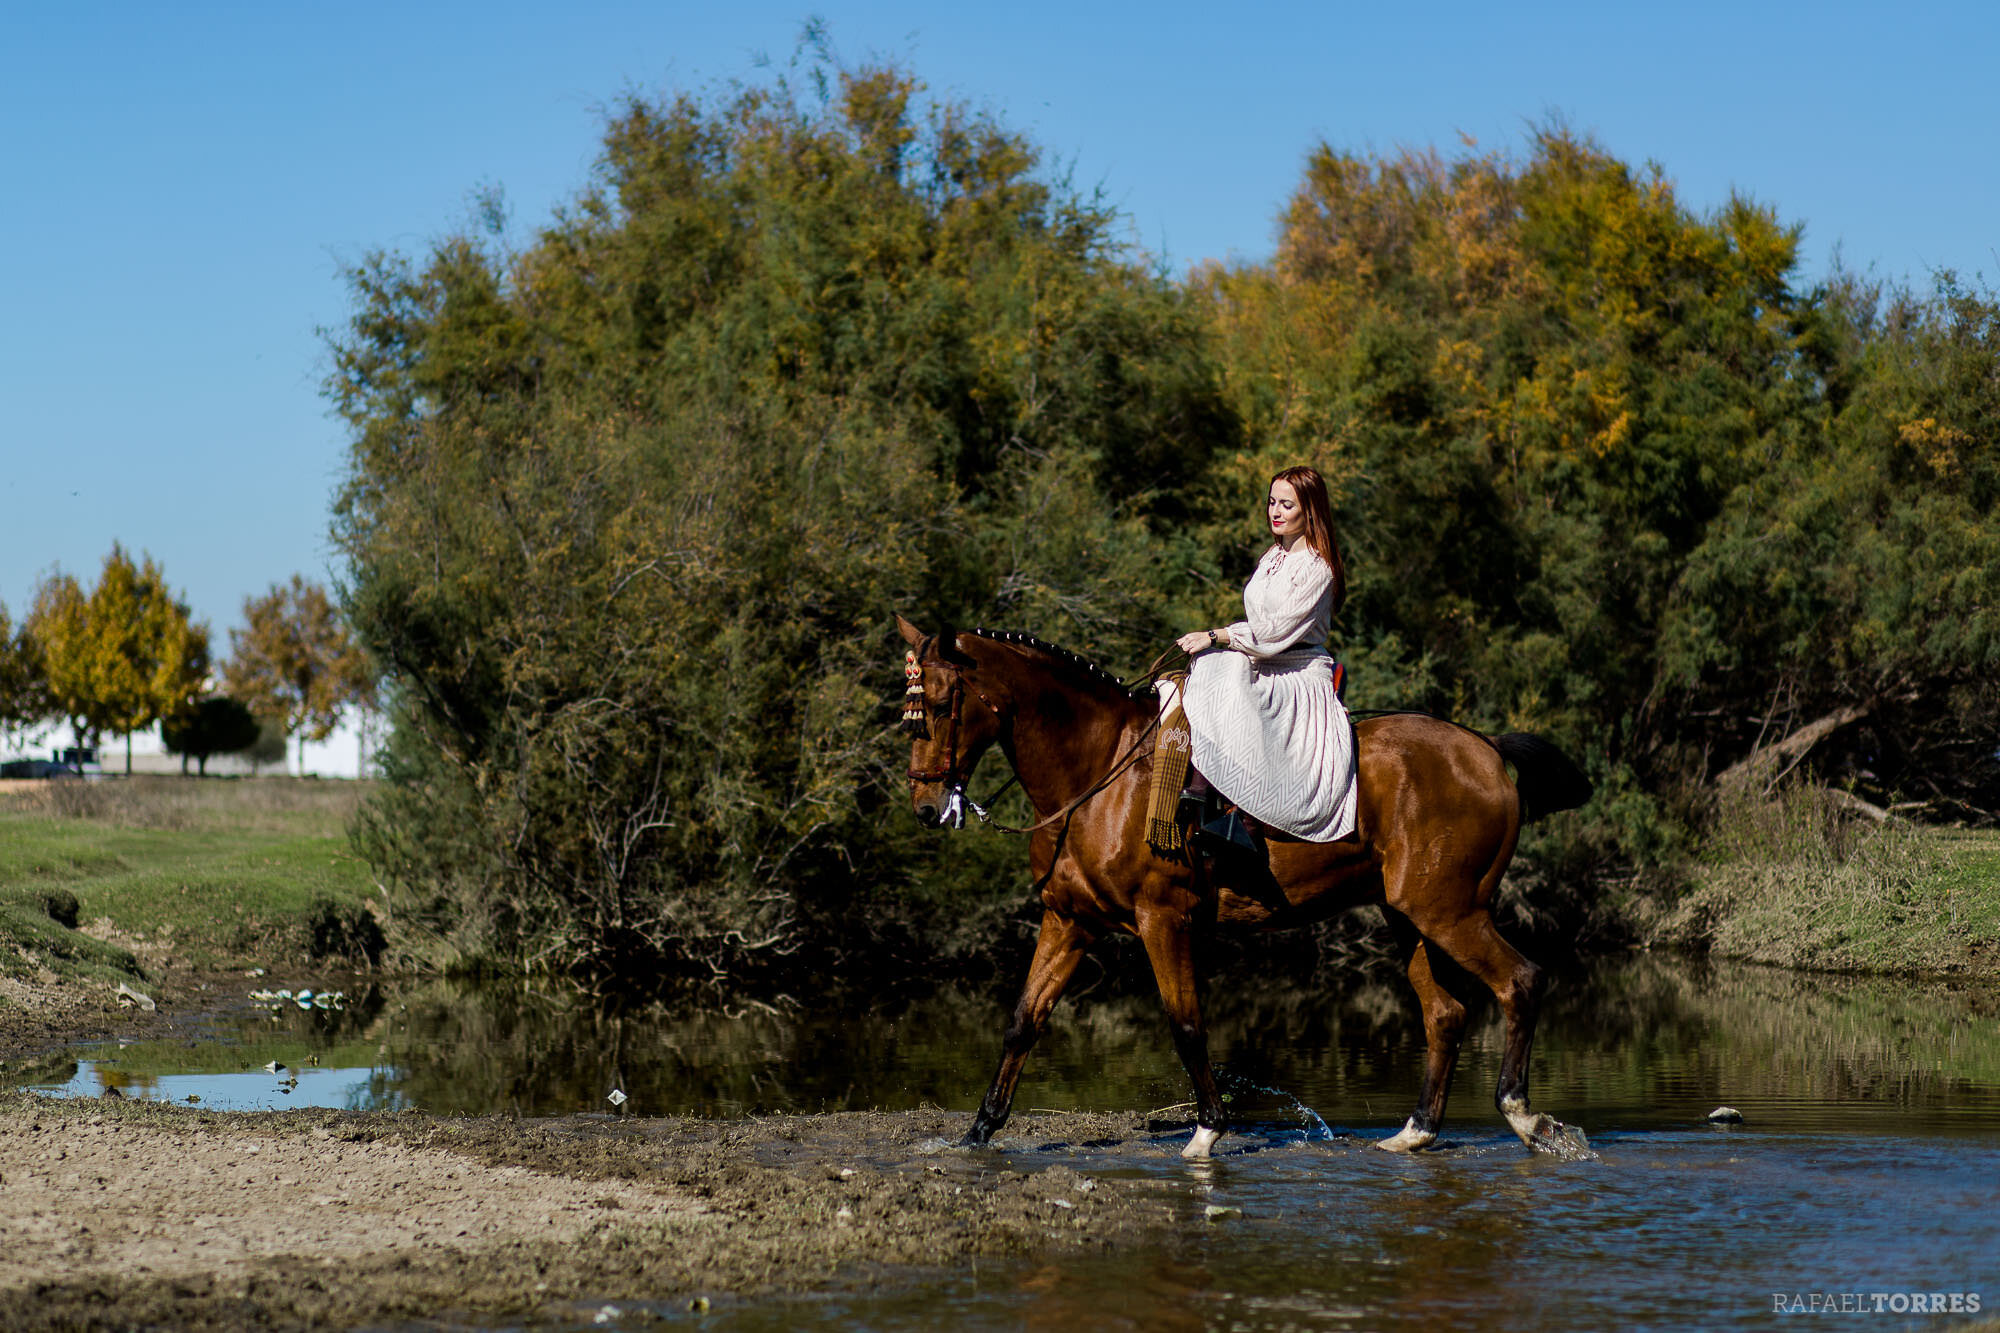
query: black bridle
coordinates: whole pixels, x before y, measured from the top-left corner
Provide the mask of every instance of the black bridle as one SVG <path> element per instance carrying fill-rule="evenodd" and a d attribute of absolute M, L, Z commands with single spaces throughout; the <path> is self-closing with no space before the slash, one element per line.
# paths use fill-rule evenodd
<path fill-rule="evenodd" d="M 943 817 L 955 828 L 963 826 L 963 805 L 969 805 L 982 821 L 988 820 L 987 807 L 1009 788 L 1019 781 L 1018 772 L 991 794 L 985 806 L 965 796 L 964 789 L 971 773 L 959 774 L 959 742 L 965 696 L 969 690 L 998 719 L 1004 717 L 999 708 L 975 685 L 968 685 L 962 667 L 940 659 L 932 664 L 948 672 L 951 683 L 945 715 L 945 755 L 941 766 L 922 769 L 910 767 L 906 775 L 912 783 L 937 782 L 945 786 L 947 794 Z"/>
<path fill-rule="evenodd" d="M 960 665 L 940 659 L 931 664 L 949 672 L 952 681 L 947 706 L 946 754 L 942 767 L 906 770 L 910 782 L 940 782 L 946 787 L 946 802 L 939 821 L 957 829 L 963 827 L 963 808 L 969 806 L 981 821 L 999 832 L 1028 834 L 1067 818 L 1129 768 L 1146 752 L 1145 742 L 1160 725 L 1156 712 L 1125 754 L 1085 792 L 1053 814 L 1023 828 L 993 822 L 987 808 L 1003 793 L 1021 780 L 1018 770 L 990 795 L 985 806 L 965 795 L 964 787 L 970 775 L 958 773 L 958 742 L 965 695 L 968 690 L 1000 721 L 1006 716 L 976 685 L 969 684 Z M 910 668 L 918 673 L 912 683 L 921 680 L 925 666 L 913 652 L 909 657 Z M 930 732 L 926 695 L 926 735 Z M 1157 660 L 1147 673 L 1155 672 L 1160 664 Z"/>

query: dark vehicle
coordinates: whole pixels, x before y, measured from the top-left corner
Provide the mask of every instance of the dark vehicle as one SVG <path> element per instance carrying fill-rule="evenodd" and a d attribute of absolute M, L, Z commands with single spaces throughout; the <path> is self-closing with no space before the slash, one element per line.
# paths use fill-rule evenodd
<path fill-rule="evenodd" d="M 0 764 L 0 779 L 78 779 L 84 775 L 76 768 L 48 760 L 34 759 L 21 759 Z"/>

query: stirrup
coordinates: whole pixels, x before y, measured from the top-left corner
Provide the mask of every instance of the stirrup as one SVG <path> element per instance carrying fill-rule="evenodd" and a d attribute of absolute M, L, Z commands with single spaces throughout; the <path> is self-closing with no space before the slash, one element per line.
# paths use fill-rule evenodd
<path fill-rule="evenodd" d="M 1267 853 L 1262 840 L 1244 819 L 1237 807 L 1231 805 L 1222 815 L 1201 825 L 1196 835 L 1210 851 L 1243 853 L 1263 860 Z"/>

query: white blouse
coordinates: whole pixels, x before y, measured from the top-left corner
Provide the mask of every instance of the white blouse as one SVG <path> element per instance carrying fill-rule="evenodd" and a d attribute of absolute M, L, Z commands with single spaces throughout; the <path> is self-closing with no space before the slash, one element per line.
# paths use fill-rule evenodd
<path fill-rule="evenodd" d="M 1301 540 L 1289 553 L 1276 544 L 1262 558 L 1244 592 L 1246 619 L 1228 626 L 1229 648 L 1260 658 L 1271 657 L 1289 650 L 1325 650 L 1332 626 L 1334 585 L 1332 570 L 1321 557 Z"/>
<path fill-rule="evenodd" d="M 1313 842 L 1333 841 L 1350 835 L 1357 821 L 1353 728 L 1337 693 L 1333 662 L 1326 648 L 1333 612 L 1332 568 L 1308 547 L 1298 543 L 1289 554 L 1275 547 L 1261 560 L 1244 593 L 1246 619 L 1229 626 L 1229 651 L 1205 651 L 1194 656 L 1184 693 L 1162 689 L 1163 706 L 1170 711 L 1179 697 L 1189 726 L 1194 764 L 1216 789 L 1269 828 Z"/>

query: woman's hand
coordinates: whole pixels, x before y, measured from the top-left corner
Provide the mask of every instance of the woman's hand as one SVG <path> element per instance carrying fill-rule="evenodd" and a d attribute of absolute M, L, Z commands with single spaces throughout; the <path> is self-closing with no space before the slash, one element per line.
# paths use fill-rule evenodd
<path fill-rule="evenodd" d="M 1176 642 L 1179 648 L 1190 655 L 1218 647 L 1226 647 L 1228 643 L 1228 635 L 1226 630 L 1194 631 L 1180 637 Z"/>

